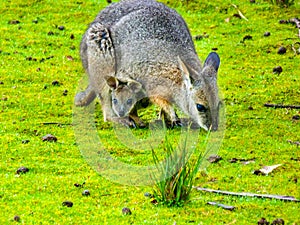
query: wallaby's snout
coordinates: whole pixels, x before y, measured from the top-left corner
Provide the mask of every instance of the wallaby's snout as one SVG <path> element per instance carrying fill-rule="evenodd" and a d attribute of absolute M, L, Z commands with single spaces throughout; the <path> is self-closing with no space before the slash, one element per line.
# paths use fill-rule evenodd
<path fill-rule="evenodd" d="M 119 110 L 118 113 L 119 118 L 120 117 L 124 117 L 125 115 L 125 111 L 123 110 Z"/>

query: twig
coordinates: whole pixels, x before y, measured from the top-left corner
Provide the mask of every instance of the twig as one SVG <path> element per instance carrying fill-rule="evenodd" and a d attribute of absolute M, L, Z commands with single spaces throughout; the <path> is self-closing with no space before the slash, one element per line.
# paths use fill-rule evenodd
<path fill-rule="evenodd" d="M 69 123 L 64 123 L 54 122 L 42 122 L 43 125 L 73 125 Z"/>
<path fill-rule="evenodd" d="M 296 18 L 293 18 L 289 20 L 289 22 L 294 23 L 298 29 L 298 36 L 300 39 L 300 20 Z"/>
<path fill-rule="evenodd" d="M 249 20 L 242 14 L 242 13 L 235 4 L 231 4 L 238 12 L 238 13 L 240 16 L 242 18 L 247 21 Z"/>
<path fill-rule="evenodd" d="M 231 211 L 235 209 L 235 207 L 233 206 L 231 206 L 215 202 L 207 202 L 207 204 L 212 205 L 214 205 L 220 207 L 224 209 L 229 210 Z"/>
<path fill-rule="evenodd" d="M 265 107 L 280 108 L 285 108 L 296 109 L 300 109 L 300 106 L 296 105 L 285 105 L 277 104 L 265 103 L 264 105 Z"/>
<path fill-rule="evenodd" d="M 297 147 L 300 146 L 300 141 L 294 141 L 288 140 L 289 143 L 297 146 Z"/>
<path fill-rule="evenodd" d="M 295 46 L 297 43 L 300 47 L 300 42 L 296 42 L 292 44 L 292 50 L 294 51 L 295 55 L 296 55 L 300 53 L 300 48 L 297 50 L 295 47 Z"/>
<path fill-rule="evenodd" d="M 296 197 L 290 196 L 273 195 L 267 194 L 257 194 L 245 192 L 239 192 L 241 193 L 235 192 L 224 191 L 198 187 L 194 187 L 196 190 L 201 191 L 226 195 L 229 195 L 243 197 L 249 197 L 264 198 L 275 199 L 284 201 L 299 202 L 300 202 L 300 200 L 295 198 Z"/>

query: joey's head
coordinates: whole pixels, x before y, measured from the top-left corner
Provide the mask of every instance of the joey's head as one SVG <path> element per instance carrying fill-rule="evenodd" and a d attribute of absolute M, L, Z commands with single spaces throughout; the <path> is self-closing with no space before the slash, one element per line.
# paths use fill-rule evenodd
<path fill-rule="evenodd" d="M 112 76 L 106 77 L 106 81 L 111 90 L 112 104 L 112 108 L 118 117 L 124 117 L 128 116 L 130 112 L 131 112 L 135 105 L 141 98 L 141 94 L 143 91 L 142 85 L 138 82 L 133 80 L 128 80 L 130 81 L 123 82 Z"/>
<path fill-rule="evenodd" d="M 197 79 L 192 82 L 193 88 L 193 98 L 196 104 L 196 106 L 200 116 L 201 122 L 206 125 L 207 128 L 213 131 L 217 131 L 219 124 L 219 111 L 221 104 L 219 97 L 218 91 L 217 78 L 217 74 L 219 67 L 220 63 L 220 59 L 217 53 L 213 52 L 208 55 L 205 61 L 203 68 L 200 75 Z"/>

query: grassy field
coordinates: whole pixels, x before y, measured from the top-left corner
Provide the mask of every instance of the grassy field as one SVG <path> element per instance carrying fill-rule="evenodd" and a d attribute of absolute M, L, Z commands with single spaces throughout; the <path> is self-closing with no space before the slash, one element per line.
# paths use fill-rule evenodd
<path fill-rule="evenodd" d="M 182 207 L 169 208 L 161 205 L 153 205 L 144 193 L 153 191 L 153 187 L 122 185 L 105 178 L 91 168 L 79 150 L 73 127 L 73 101 L 75 93 L 82 87 L 81 80 L 84 74 L 79 55 L 79 44 L 83 34 L 100 9 L 107 5 L 106 1 L 66 1 L 32 0 L 24 1 L 0 1 L 0 59 L 0 181 L 0 224 L 17 224 L 15 216 L 19 216 L 21 224 L 206 224 L 256 224 L 264 216 L 270 223 L 277 218 L 282 218 L 286 224 L 300 224 L 300 204 L 296 203 L 265 199 L 232 197 L 201 192 L 193 190 L 190 200 Z M 226 131 L 223 143 L 218 154 L 224 159 L 209 166 L 207 175 L 199 173 L 195 182 L 196 186 L 239 192 L 249 192 L 267 194 L 291 195 L 300 198 L 300 153 L 299 148 L 300 134 L 299 109 L 277 109 L 264 107 L 264 103 L 291 105 L 300 105 L 300 50 L 298 30 L 293 24 L 278 23 L 282 20 L 288 20 L 300 15 L 300 6 L 297 0 L 292 7 L 279 7 L 262 0 L 256 2 L 231 0 L 201 1 L 168 1 L 163 2 L 176 9 L 186 20 L 193 36 L 204 36 L 194 41 L 200 59 L 204 59 L 214 49 L 220 55 L 221 63 L 218 80 L 226 106 Z M 99 104 L 96 103 L 96 130 L 113 157 L 130 164 L 147 165 L 151 160 L 151 154 L 132 150 L 117 140 L 111 124 L 103 122 Z M 283 164 L 267 176 L 257 176 L 252 173 L 264 165 Z M 210 200 L 237 207 L 232 212 L 207 204 Z M 133 131 L 137 137 L 147 136 L 149 129 L 138 129 Z M 59 139 L 55 142 L 41 141 L 46 134 L 52 134 Z M 252 163 L 247 164 L 229 162 L 234 158 L 243 159 Z M 29 172 L 24 174 L 15 173 L 22 166 L 29 168 Z M 122 215 L 122 207 L 128 207 L 132 211 L 131 215 Z M 279 74 L 273 73 L 273 68 L 281 66 L 283 71 Z M 278 49 L 282 46 L 287 49 L 286 54 L 278 54 Z M 73 207 L 62 206 L 64 201 L 73 201 Z M 168 131 L 175 137 L 181 130 L 175 129 Z M 155 113 L 155 109 L 144 112 L 146 117 Z M 237 9 L 231 4 L 235 4 L 246 19 L 240 17 Z M 90 196 L 82 196 L 84 190 L 90 190 Z M 270 32 L 269 36 L 263 34 Z"/>

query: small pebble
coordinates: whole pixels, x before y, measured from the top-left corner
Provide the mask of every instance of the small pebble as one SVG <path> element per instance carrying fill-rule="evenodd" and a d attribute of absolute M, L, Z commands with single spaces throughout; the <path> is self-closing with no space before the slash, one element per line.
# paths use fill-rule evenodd
<path fill-rule="evenodd" d="M 143 196 L 147 197 L 152 198 L 153 196 L 151 193 L 147 192 L 143 194 L 145 195 Z"/>
<path fill-rule="evenodd" d="M 23 167 L 18 168 L 16 172 L 16 174 L 24 174 L 30 171 L 29 170 L 27 167 L 21 166 Z"/>
<path fill-rule="evenodd" d="M 261 218 L 258 222 L 258 225 L 269 225 L 269 223 L 265 218 Z"/>
<path fill-rule="evenodd" d="M 69 201 L 65 201 L 61 204 L 64 206 L 71 207 L 73 206 L 73 202 Z"/>
<path fill-rule="evenodd" d="M 82 193 L 83 196 L 90 196 L 90 191 L 88 190 L 84 190 Z"/>
<path fill-rule="evenodd" d="M 19 217 L 21 216 L 15 215 L 13 219 L 14 221 L 19 222 L 21 218 Z"/>
<path fill-rule="evenodd" d="M 64 90 L 63 95 L 66 96 L 67 96 L 68 92 L 68 90 Z"/>
<path fill-rule="evenodd" d="M 276 66 L 278 67 L 273 68 L 273 72 L 274 74 L 278 74 L 279 75 L 283 70 L 281 66 Z"/>
<path fill-rule="evenodd" d="M 285 54 L 287 50 L 285 47 L 281 46 L 278 50 L 277 53 L 280 54 Z"/>
<path fill-rule="evenodd" d="M 9 24 L 19 24 L 21 22 L 18 20 L 13 20 L 9 21 Z"/>
<path fill-rule="evenodd" d="M 22 140 L 22 144 L 26 144 L 30 142 L 30 140 L 26 139 L 24 140 Z"/>
<path fill-rule="evenodd" d="M 60 84 L 59 81 L 55 80 L 53 81 L 52 82 L 53 87 L 54 86 L 58 86 Z"/>
<path fill-rule="evenodd" d="M 270 32 L 265 32 L 264 35 L 266 37 L 270 36 L 271 35 Z"/>
<path fill-rule="evenodd" d="M 248 40 L 252 40 L 254 38 L 250 35 L 247 35 L 243 37 L 243 41 Z"/>
<path fill-rule="evenodd" d="M 276 219 L 270 224 L 273 225 L 284 225 L 284 220 L 280 218 Z"/>
<path fill-rule="evenodd" d="M 58 29 L 60 30 L 64 30 L 66 28 L 63 26 L 59 26 Z"/>
<path fill-rule="evenodd" d="M 279 23 L 282 24 L 287 24 L 289 22 L 286 20 L 280 20 Z"/>
<path fill-rule="evenodd" d="M 125 215 L 131 215 L 132 213 L 130 209 L 126 207 L 125 206 L 122 210 L 122 214 Z"/>
<path fill-rule="evenodd" d="M 294 120 L 300 120 L 300 115 L 295 115 L 291 118 Z"/>

